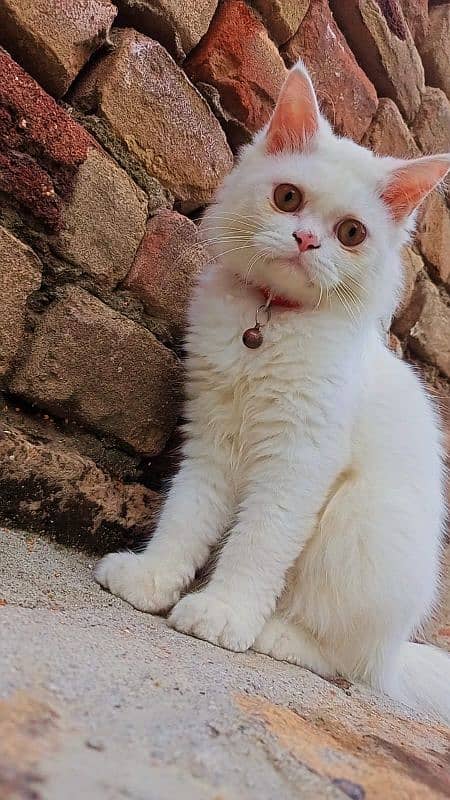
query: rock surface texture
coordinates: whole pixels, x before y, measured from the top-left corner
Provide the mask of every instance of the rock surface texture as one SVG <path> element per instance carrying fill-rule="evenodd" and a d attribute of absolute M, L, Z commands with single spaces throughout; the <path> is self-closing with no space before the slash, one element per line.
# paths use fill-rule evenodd
<path fill-rule="evenodd" d="M 280 88 L 287 74 L 283 61 L 260 19 L 243 0 L 230 0 L 220 6 L 207 34 L 188 60 L 185 66 L 187 73 L 195 84 L 215 90 L 218 94 L 216 99 L 233 145 L 249 141 L 252 135 L 268 121 Z"/>
<path fill-rule="evenodd" d="M 269 118 L 288 67 L 300 56 L 312 72 L 323 111 L 337 130 L 384 155 L 407 157 L 450 149 L 449 52 L 450 2 L 417 0 L 159 0 L 0 0 L 0 289 L 3 302 L 0 333 L 0 518 L 101 552 L 139 542 L 152 528 L 163 488 L 176 460 L 182 377 L 182 342 L 188 299 L 199 272 L 207 267 L 208 257 L 198 241 L 196 222 L 233 163 L 233 155 Z M 405 284 L 402 301 L 393 322 L 391 343 L 398 355 L 414 362 L 445 412 L 450 400 L 449 363 L 450 212 L 448 191 L 428 198 L 418 215 L 417 234 L 404 254 Z"/>
<path fill-rule="evenodd" d="M 283 55 L 288 66 L 292 66 L 301 57 L 311 73 L 322 108 L 337 131 L 341 134 L 359 141 L 366 130 L 376 111 L 378 102 L 375 88 L 359 66 L 345 39 L 334 21 L 327 0 L 310 0 L 308 11 L 297 32 L 282 49 Z"/>
<path fill-rule="evenodd" d="M 173 194 L 182 210 L 191 211 L 211 200 L 214 191 L 231 167 L 231 155 L 223 132 L 204 99 L 195 89 L 185 75 L 159 43 L 130 29 L 112 33 L 113 51 L 98 60 L 92 70 L 84 74 L 73 94 L 73 103 L 105 120 L 114 135 L 157 180 Z"/>
<path fill-rule="evenodd" d="M 106 42 L 112 24 L 117 13 L 117 9 L 110 0 L 52 0 L 31 2 L 27 0 L 0 0 L 0 44 L 4 46 L 50 94 L 59 97 L 65 94 L 70 85 L 94 52 Z"/>
<path fill-rule="evenodd" d="M 170 630 L 163 619 L 140 613 L 100 589 L 92 580 L 90 560 L 84 555 L 52 545 L 40 537 L 0 530 L 2 557 L 0 564 L 0 664 L 0 797 L 7 799 L 60 800 L 128 798 L 132 800 L 311 800 L 440 800 L 449 795 L 448 757 L 449 731 L 346 682 L 329 682 L 308 671 L 249 652 L 237 655 Z M 449 642 L 449 616 L 437 620 L 434 640 Z"/>

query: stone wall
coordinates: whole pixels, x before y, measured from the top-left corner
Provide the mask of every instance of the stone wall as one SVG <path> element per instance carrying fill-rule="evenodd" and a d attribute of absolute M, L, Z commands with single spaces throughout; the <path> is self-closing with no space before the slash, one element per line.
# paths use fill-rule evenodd
<path fill-rule="evenodd" d="M 196 221 L 230 167 L 237 148 L 267 121 L 287 68 L 301 55 L 312 73 L 323 109 L 337 130 L 383 154 L 402 156 L 450 150 L 450 3 L 421 0 L 193 0 L 59 0 L 0 0 L 0 249 L 0 410 L 0 518 L 97 550 L 135 542 L 152 526 L 162 487 L 176 460 L 178 416 L 182 382 L 181 339 L 186 303 L 192 283 L 208 259 L 197 239 Z M 428 384 L 446 406 L 450 396 L 450 229 L 449 194 L 432 195 L 421 210 L 415 244 L 405 252 L 406 286 L 402 307 L 392 326 L 391 347 L 419 366 Z"/>

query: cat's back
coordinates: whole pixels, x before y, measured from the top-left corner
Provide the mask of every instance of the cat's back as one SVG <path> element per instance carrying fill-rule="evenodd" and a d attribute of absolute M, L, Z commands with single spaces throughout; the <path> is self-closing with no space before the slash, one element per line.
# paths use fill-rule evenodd
<path fill-rule="evenodd" d="M 422 467 L 434 469 L 440 463 L 441 453 L 441 434 L 438 408 L 430 396 L 423 381 L 414 368 L 394 354 L 375 332 L 368 342 L 363 364 L 363 385 L 362 402 L 356 419 L 355 430 L 355 439 L 364 441 L 364 448 L 371 447 L 372 452 L 392 452 L 394 459 L 401 455 L 404 468 L 408 465 L 417 470 Z"/>

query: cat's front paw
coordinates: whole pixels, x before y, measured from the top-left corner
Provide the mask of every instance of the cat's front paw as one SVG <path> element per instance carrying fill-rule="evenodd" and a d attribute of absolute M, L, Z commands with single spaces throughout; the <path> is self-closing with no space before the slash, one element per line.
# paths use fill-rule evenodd
<path fill-rule="evenodd" d="M 179 631 L 207 641 L 233 651 L 242 652 L 248 649 L 253 643 L 261 626 L 256 619 L 252 619 L 240 608 L 234 607 L 213 592 L 207 589 L 196 593 L 189 594 L 177 603 L 168 620 L 170 625 Z"/>
<path fill-rule="evenodd" d="M 97 582 L 113 594 L 126 601 L 139 610 L 154 613 L 166 611 L 174 605 L 179 599 L 183 586 L 167 563 L 160 563 L 158 558 L 152 559 L 142 554 L 136 554 L 129 552 L 120 552 L 107 555 L 97 564 L 94 570 L 94 577 Z"/>

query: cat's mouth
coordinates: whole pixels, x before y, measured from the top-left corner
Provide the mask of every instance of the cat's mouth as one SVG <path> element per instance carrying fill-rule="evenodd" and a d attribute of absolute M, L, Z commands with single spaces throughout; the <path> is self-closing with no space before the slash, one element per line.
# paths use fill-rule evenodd
<path fill-rule="evenodd" d="M 303 279 L 302 283 L 306 280 L 307 284 L 311 287 L 318 284 L 317 267 L 311 263 L 307 255 L 298 253 L 288 257 L 287 258 L 277 259 L 277 267 L 280 267 L 286 271 L 292 279 L 297 280 L 301 277 Z"/>

